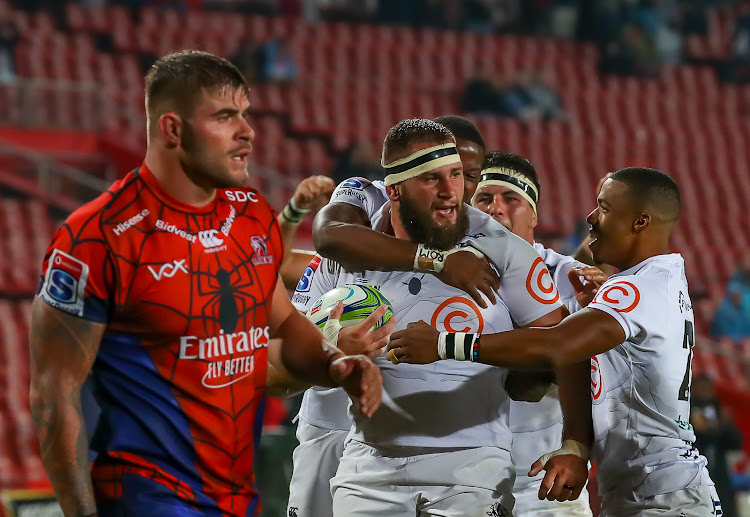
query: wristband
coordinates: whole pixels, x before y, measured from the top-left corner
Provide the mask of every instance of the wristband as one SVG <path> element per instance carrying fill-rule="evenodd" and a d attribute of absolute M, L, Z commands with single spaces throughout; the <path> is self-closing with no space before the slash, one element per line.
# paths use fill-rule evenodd
<path fill-rule="evenodd" d="M 561 446 L 558 450 L 545 454 L 539 458 L 539 460 L 543 466 L 553 457 L 563 455 L 574 455 L 588 462 L 590 452 L 589 447 L 575 440 L 568 439 L 563 441 Z"/>
<path fill-rule="evenodd" d="M 292 197 L 284 208 L 281 213 L 281 217 L 287 221 L 291 223 L 298 223 L 307 215 L 311 212 L 311 209 L 302 209 L 296 206 L 293 199 Z"/>
<path fill-rule="evenodd" d="M 438 273 L 443 269 L 447 256 L 457 250 L 451 250 L 445 251 L 427 247 L 420 243 L 418 245 L 414 260 L 413 269 L 417 271 L 422 271 Z"/>
<path fill-rule="evenodd" d="M 437 347 L 438 355 L 442 360 L 449 359 L 453 359 L 463 361 L 477 362 L 479 358 L 479 348 L 480 334 L 474 333 L 456 332 L 458 333 L 440 332 Z"/>

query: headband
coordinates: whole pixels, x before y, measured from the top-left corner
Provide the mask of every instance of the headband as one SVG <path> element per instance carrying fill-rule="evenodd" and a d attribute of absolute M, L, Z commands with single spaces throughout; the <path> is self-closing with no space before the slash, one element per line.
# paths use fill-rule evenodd
<path fill-rule="evenodd" d="M 450 142 L 431 147 L 417 151 L 408 156 L 392 162 L 388 164 L 380 163 L 389 174 L 385 178 L 385 185 L 388 186 L 410 179 L 428 171 L 441 167 L 461 162 L 455 143 Z"/>
<path fill-rule="evenodd" d="M 535 213 L 537 212 L 537 203 L 539 195 L 536 186 L 524 175 L 512 169 L 501 167 L 492 167 L 483 170 L 474 197 L 475 197 L 481 188 L 488 185 L 497 185 L 507 187 L 520 195 L 530 203 Z"/>

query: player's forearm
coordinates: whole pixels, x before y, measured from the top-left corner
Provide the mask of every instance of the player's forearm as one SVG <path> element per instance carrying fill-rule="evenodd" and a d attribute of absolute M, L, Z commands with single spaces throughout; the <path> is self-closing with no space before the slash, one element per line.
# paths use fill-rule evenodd
<path fill-rule="evenodd" d="M 51 483 L 65 516 L 70 517 L 90 516 L 96 514 L 96 508 L 89 468 L 88 449 L 88 441 L 83 417 L 79 390 L 72 391 L 58 388 L 42 387 L 31 383 L 30 407 L 40 445 L 41 457 Z"/>
<path fill-rule="evenodd" d="M 413 268 L 417 245 L 409 241 L 395 238 L 363 226 L 338 222 L 330 222 L 316 228 L 313 234 L 315 247 L 318 252 L 325 257 L 340 263 L 347 269 L 355 270 L 409 271 Z"/>
<path fill-rule="evenodd" d="M 593 441 L 593 428 L 591 408 L 591 377 L 590 373 L 591 363 L 589 359 L 581 362 L 556 368 L 556 374 L 564 423 L 563 439 L 572 439 L 589 446 Z"/>
<path fill-rule="evenodd" d="M 303 316 L 295 310 L 280 326 L 275 336 L 282 339 L 280 350 L 281 363 L 288 374 L 302 382 L 320 386 L 335 386 L 329 375 L 329 365 L 336 356 L 345 355 L 341 351 L 325 342 L 319 330 Z"/>

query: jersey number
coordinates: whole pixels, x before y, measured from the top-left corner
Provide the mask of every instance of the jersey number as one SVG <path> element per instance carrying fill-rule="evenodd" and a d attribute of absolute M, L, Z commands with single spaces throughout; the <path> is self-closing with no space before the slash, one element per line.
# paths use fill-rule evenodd
<path fill-rule="evenodd" d="M 680 387 L 678 399 L 681 400 L 689 401 L 690 397 L 690 382 L 691 364 L 693 356 L 693 348 L 695 345 L 693 322 L 685 320 L 685 328 L 683 342 L 683 349 L 689 349 L 689 353 L 684 378 Z"/>

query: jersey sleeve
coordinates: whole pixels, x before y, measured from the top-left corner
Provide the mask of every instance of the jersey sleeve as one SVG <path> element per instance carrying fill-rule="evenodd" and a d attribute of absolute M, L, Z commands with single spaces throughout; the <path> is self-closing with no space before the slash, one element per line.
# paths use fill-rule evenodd
<path fill-rule="evenodd" d="M 331 198 L 331 203 L 339 202 L 349 204 L 362 209 L 367 213 L 368 220 L 372 220 L 373 217 L 387 200 L 384 194 L 371 182 L 364 178 L 358 177 L 354 177 L 346 180 L 339 184 L 334 191 Z"/>
<path fill-rule="evenodd" d="M 305 270 L 295 290 L 292 300 L 294 307 L 299 311 L 306 312 L 311 305 L 322 295 L 336 287 L 335 274 L 334 275 L 335 264 L 329 260 L 324 258 L 317 254 L 311 261 Z"/>
<path fill-rule="evenodd" d="M 645 339 L 646 329 L 655 327 L 653 320 L 649 326 L 649 318 L 659 318 L 663 312 L 659 309 L 666 301 L 663 293 L 659 293 L 651 286 L 647 285 L 647 279 L 632 275 L 632 276 L 615 277 L 611 278 L 600 287 L 595 297 L 587 307 L 603 311 L 610 315 L 619 323 L 626 335 L 626 340 L 637 343 Z"/>
<path fill-rule="evenodd" d="M 491 223 L 482 231 L 471 236 L 466 242 L 486 255 L 495 266 L 501 277 L 499 293 L 507 306 L 515 325 L 524 326 L 559 308 L 562 304 L 557 288 L 543 260 L 530 244 L 501 227 L 493 230 Z"/>
<path fill-rule="evenodd" d="M 97 215 L 85 219 L 75 212 L 55 234 L 45 256 L 42 267 L 42 276 L 37 294 L 39 298 L 55 308 L 94 322 L 103 323 L 108 321 L 116 290 L 114 257 L 99 228 Z"/>

